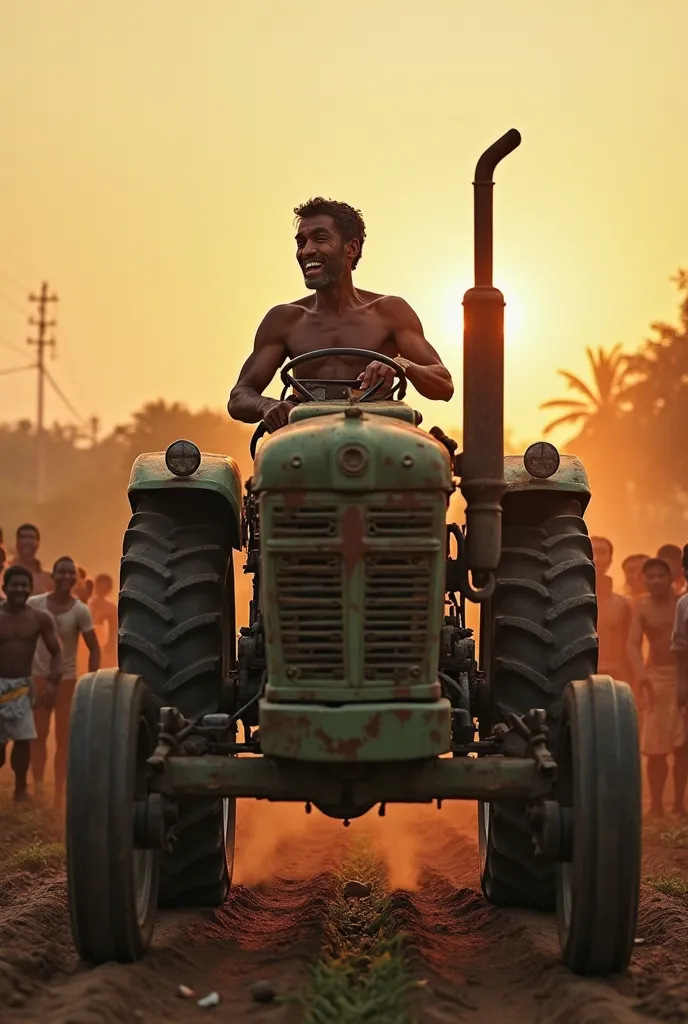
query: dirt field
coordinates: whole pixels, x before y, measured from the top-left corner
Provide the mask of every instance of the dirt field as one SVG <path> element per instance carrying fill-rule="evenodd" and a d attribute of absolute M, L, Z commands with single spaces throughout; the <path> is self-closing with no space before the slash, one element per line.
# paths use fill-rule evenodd
<path fill-rule="evenodd" d="M 408 1016 L 392 1018 L 430 1024 L 461 1021 L 546 1022 L 559 1024 L 610 1024 L 645 1020 L 688 1021 L 688 824 L 669 819 L 646 831 L 645 870 L 638 944 L 629 976 L 611 982 L 577 979 L 560 965 L 553 921 L 546 916 L 491 908 L 482 900 L 477 881 L 474 810 L 470 807 L 389 808 L 385 819 L 370 816 L 345 830 L 341 824 L 295 808 L 248 805 L 240 807 L 235 886 L 221 911 L 161 914 L 152 951 L 143 962 L 132 966 L 110 965 L 90 970 L 79 966 L 71 946 L 59 826 L 46 811 L 16 813 L 2 794 L 0 843 L 0 1015 L 6 1024 L 121 1024 L 125 1022 L 194 1022 L 216 1018 L 229 1022 L 296 1024 L 305 1019 L 305 1009 L 295 1001 L 322 949 L 324 922 L 338 884 L 336 872 L 353 836 L 367 835 L 385 867 L 393 929 L 403 931 L 412 973 L 421 984 L 408 996 Z M 252 1000 L 251 985 L 266 979 L 285 1000 L 261 1005 Z M 199 1009 L 197 999 L 211 992 L 221 995 L 219 1007 Z M 194 999 L 180 999 L 176 989 L 181 982 L 195 990 Z"/>

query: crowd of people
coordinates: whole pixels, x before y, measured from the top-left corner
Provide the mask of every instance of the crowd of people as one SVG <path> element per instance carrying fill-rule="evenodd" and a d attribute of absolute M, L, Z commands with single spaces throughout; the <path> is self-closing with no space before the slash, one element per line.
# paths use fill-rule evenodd
<path fill-rule="evenodd" d="M 688 779 L 688 544 L 683 549 L 671 543 L 661 546 L 654 557 L 644 554 L 629 555 L 622 563 L 625 594 L 615 593 L 610 573 L 614 552 L 612 541 L 595 535 L 591 539 L 597 579 L 598 608 L 599 672 L 627 682 L 633 687 L 640 715 L 642 752 L 646 758 L 651 817 L 661 817 L 664 813 L 664 796 L 669 773 L 669 756 L 673 761 L 674 814 L 686 815 L 685 797 Z"/>
<path fill-rule="evenodd" d="M 39 561 L 40 533 L 35 525 L 26 523 L 17 529 L 14 556 L 9 560 L 3 543 L 0 547 L 0 572 L 5 601 L 0 605 L 0 769 L 6 762 L 8 744 L 12 742 L 11 765 L 14 775 L 14 799 L 21 802 L 29 799 L 28 778 L 31 770 L 35 795 L 40 797 L 43 790 L 51 725 L 54 731 L 54 804 L 60 810 L 64 799 L 71 704 L 77 679 L 83 672 L 116 665 L 117 607 L 110 599 L 114 584 L 111 577 L 103 573 L 92 580 L 70 555 L 59 557 L 49 573 Z"/>
<path fill-rule="evenodd" d="M 34 524 L 24 524 L 17 529 L 14 555 L 10 560 L 0 539 L 0 578 L 5 600 L 0 606 L 0 769 L 6 762 L 8 744 L 12 743 L 11 764 L 14 773 L 16 801 L 28 800 L 28 779 L 31 772 L 37 797 L 43 792 L 50 729 L 54 729 L 55 757 L 54 763 L 55 805 L 60 808 L 64 798 L 71 703 L 77 680 L 84 672 L 117 665 L 117 607 L 111 599 L 113 578 L 103 573 L 92 580 L 70 555 L 58 558 L 49 573 L 39 561 L 40 533 Z M 688 768 L 688 546 L 662 545 L 654 556 L 632 553 L 622 563 L 625 593 L 616 593 L 610 571 L 615 553 L 611 540 L 595 535 L 591 540 L 597 580 L 599 655 L 599 672 L 627 682 L 633 687 L 641 718 L 641 749 L 646 758 L 651 816 L 664 814 L 664 796 L 672 757 L 674 814 L 685 815 Z"/>

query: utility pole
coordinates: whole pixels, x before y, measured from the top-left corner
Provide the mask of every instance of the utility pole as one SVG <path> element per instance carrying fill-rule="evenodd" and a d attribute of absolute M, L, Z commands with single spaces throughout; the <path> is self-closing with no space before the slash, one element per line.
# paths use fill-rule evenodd
<path fill-rule="evenodd" d="M 38 305 L 38 318 L 29 318 L 29 324 L 37 327 L 37 338 L 27 340 L 28 344 L 37 348 L 37 362 L 36 367 L 38 372 L 37 393 L 37 420 L 36 424 L 37 450 L 37 465 L 36 494 L 38 505 L 42 504 L 45 499 L 45 437 L 44 414 L 45 376 L 45 348 L 55 348 L 55 338 L 46 339 L 46 332 L 48 328 L 55 326 L 56 320 L 46 320 L 48 304 L 59 301 L 56 294 L 48 295 L 48 282 L 43 282 L 39 295 L 30 294 L 29 301 Z"/>

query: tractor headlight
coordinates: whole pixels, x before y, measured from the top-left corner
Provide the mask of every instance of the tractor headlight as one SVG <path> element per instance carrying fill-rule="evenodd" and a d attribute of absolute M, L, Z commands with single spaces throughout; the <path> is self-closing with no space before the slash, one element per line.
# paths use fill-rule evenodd
<path fill-rule="evenodd" d="M 188 477 L 197 471 L 201 463 L 201 453 L 198 447 L 190 441 L 184 440 L 179 440 L 172 443 L 165 452 L 165 462 L 169 471 L 176 476 L 183 477 Z"/>
<path fill-rule="evenodd" d="M 547 442 L 538 442 L 529 446 L 523 457 L 524 466 L 529 475 L 537 479 L 547 479 L 556 473 L 560 464 L 560 456 L 555 446 Z"/>

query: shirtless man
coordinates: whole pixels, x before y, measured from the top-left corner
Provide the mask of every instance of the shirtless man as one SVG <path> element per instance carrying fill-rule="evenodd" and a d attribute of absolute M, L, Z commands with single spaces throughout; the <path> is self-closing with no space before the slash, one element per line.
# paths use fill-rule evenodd
<path fill-rule="evenodd" d="M 686 592 L 686 586 L 682 564 L 682 550 L 678 545 L 670 544 L 664 544 L 657 550 L 657 557 L 662 559 L 668 563 L 672 572 L 673 584 L 676 593 L 680 596 Z"/>
<path fill-rule="evenodd" d="M 15 777 L 14 799 L 21 802 L 27 798 L 27 778 L 30 762 L 30 744 L 36 737 L 33 708 L 34 694 L 31 676 L 31 667 L 38 639 L 42 639 L 49 654 L 48 676 L 52 684 L 56 684 L 61 674 L 61 651 L 52 619 L 44 612 L 27 606 L 33 583 L 32 571 L 22 565 L 8 567 L 3 583 L 6 600 L 0 607 L 0 767 L 5 766 L 7 743 L 13 742 L 11 764 Z"/>
<path fill-rule="evenodd" d="M 50 593 L 29 598 L 29 606 L 49 614 L 53 621 L 62 646 L 63 656 L 62 672 L 57 684 L 48 676 L 47 652 L 43 644 L 38 643 L 33 664 L 34 685 L 43 705 L 36 710 L 35 722 L 37 735 L 33 744 L 32 759 L 32 772 L 38 793 L 42 790 L 47 754 L 47 740 L 50 728 L 51 717 L 54 710 L 56 747 L 54 765 L 55 787 L 55 807 L 60 810 L 63 797 L 66 774 L 71 706 L 77 678 L 77 650 L 79 641 L 82 636 L 88 650 L 88 672 L 96 672 L 100 666 L 100 649 L 89 608 L 74 595 L 78 578 L 77 567 L 70 557 L 62 557 L 55 563 L 52 575 L 54 590 Z"/>
<path fill-rule="evenodd" d="M 688 591 L 678 599 L 670 649 L 676 660 L 677 676 L 677 704 L 686 726 L 686 739 L 683 746 L 675 749 L 674 756 L 675 812 L 683 817 L 686 813 L 685 795 L 688 784 Z M 682 569 L 685 580 L 688 585 L 688 545 L 685 545 L 682 552 Z"/>
<path fill-rule="evenodd" d="M 118 611 L 116 604 L 108 598 L 114 589 L 114 582 L 111 576 L 107 574 L 98 574 L 94 581 L 94 595 L 88 605 L 91 612 L 95 628 L 98 635 L 102 653 L 101 668 L 117 667 L 117 657 Z"/>
<path fill-rule="evenodd" d="M 46 593 L 52 589 L 52 581 L 50 573 L 44 570 L 37 556 L 40 545 L 40 533 L 37 527 L 32 524 L 26 523 L 19 526 L 16 533 L 16 555 L 12 564 L 22 566 L 29 570 L 32 576 L 32 595 Z"/>
<path fill-rule="evenodd" d="M 599 672 L 631 684 L 632 680 L 627 652 L 631 613 L 630 603 L 627 598 L 614 592 L 612 579 L 609 573 L 613 557 L 613 545 L 607 537 L 591 536 L 591 541 L 596 574 L 596 586 L 598 606 Z"/>
<path fill-rule="evenodd" d="M 233 418 L 250 424 L 263 419 L 270 432 L 284 426 L 297 399 L 293 397 L 282 402 L 262 395 L 285 360 L 318 349 L 344 347 L 366 349 L 394 358 L 418 392 L 429 399 L 449 401 L 453 394 L 453 382 L 436 351 L 425 338 L 419 318 L 404 299 L 354 288 L 352 273 L 360 260 L 366 232 L 361 213 L 350 206 L 318 197 L 293 210 L 297 217 L 296 257 L 303 274 L 305 287 L 315 294 L 273 307 L 259 326 L 252 351 L 229 397 L 228 410 Z M 304 380 L 357 380 L 364 391 L 382 379 L 384 383 L 377 396 L 383 397 L 393 385 L 395 371 L 381 362 L 334 355 L 306 363 L 294 375 Z"/>
<path fill-rule="evenodd" d="M 625 594 L 633 605 L 642 598 L 646 596 L 645 583 L 643 572 L 643 567 L 650 557 L 648 554 L 633 554 L 626 557 L 622 563 L 622 570 L 624 574 L 624 588 Z"/>
<path fill-rule="evenodd" d="M 651 816 L 658 817 L 663 816 L 663 795 L 668 773 L 667 756 L 685 745 L 685 718 L 677 706 L 677 680 L 675 660 L 670 650 L 678 598 L 674 590 L 671 567 L 664 560 L 653 558 L 646 561 L 643 572 L 647 594 L 634 606 L 631 624 L 628 652 L 640 696 L 645 699 L 646 709 L 642 738 L 642 751 L 647 757 L 647 770 L 651 799 Z M 643 657 L 642 646 L 644 637 L 648 640 L 649 654 L 646 664 Z M 677 761 L 674 756 L 674 789 L 677 790 Z M 680 775 L 680 755 L 678 765 Z"/>

